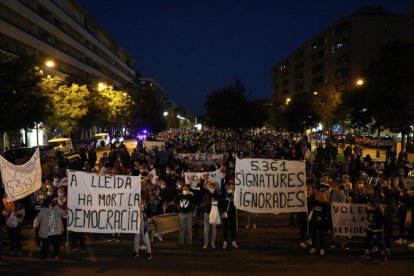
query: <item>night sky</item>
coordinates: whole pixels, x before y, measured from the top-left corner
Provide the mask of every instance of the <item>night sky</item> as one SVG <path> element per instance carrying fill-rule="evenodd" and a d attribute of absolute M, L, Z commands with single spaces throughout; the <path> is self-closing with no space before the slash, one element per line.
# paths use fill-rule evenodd
<path fill-rule="evenodd" d="M 245 85 L 249 100 L 260 99 L 269 99 L 271 95 L 271 67 L 342 16 L 349 15 L 363 6 L 383 6 L 385 10 L 400 13 L 408 13 L 411 8 L 411 0 L 279 0 L 124 0 L 78 0 L 81 4 L 104 29 L 134 57 L 136 70 L 153 79 L 164 89 L 166 97 L 182 107 L 192 115 L 200 115 L 204 113 L 204 102 L 207 94 L 230 84 L 238 76 Z"/>

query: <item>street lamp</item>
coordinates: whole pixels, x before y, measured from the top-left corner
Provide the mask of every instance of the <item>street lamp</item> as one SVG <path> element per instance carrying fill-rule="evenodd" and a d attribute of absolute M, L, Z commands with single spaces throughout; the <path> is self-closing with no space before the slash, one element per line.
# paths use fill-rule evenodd
<path fill-rule="evenodd" d="M 291 98 L 289 97 L 287 98 L 286 99 L 286 105 L 287 105 L 291 102 Z"/>
<path fill-rule="evenodd" d="M 105 83 L 101 82 L 99 83 L 98 84 L 98 89 L 99 91 L 104 90 L 107 86 Z"/>
<path fill-rule="evenodd" d="M 55 66 L 55 62 L 52 60 L 46 60 L 45 65 L 50 68 L 53 68 Z"/>
<path fill-rule="evenodd" d="M 314 90 L 313 95 L 317 96 L 315 95 L 318 95 L 318 93 L 319 92 L 315 91 Z"/>
<path fill-rule="evenodd" d="M 356 83 L 357 86 L 361 86 L 364 85 L 364 80 L 360 78 L 358 79 L 357 79 L 355 83 Z"/>
<path fill-rule="evenodd" d="M 164 117 L 167 117 L 168 116 L 168 112 L 166 111 L 164 111 L 163 114 Z"/>

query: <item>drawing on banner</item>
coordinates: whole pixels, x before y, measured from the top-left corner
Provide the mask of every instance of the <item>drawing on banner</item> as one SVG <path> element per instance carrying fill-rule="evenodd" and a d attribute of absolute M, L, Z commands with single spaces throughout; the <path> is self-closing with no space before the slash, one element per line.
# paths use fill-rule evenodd
<path fill-rule="evenodd" d="M 197 153 L 193 154 L 179 154 L 179 158 L 182 160 L 188 159 L 188 161 L 198 164 L 211 164 L 214 162 L 218 161 L 223 160 L 223 154 L 219 154 L 201 153 Z"/>
<path fill-rule="evenodd" d="M 338 203 L 332 202 L 331 209 L 331 213 L 333 226 L 334 236 L 356 236 L 365 237 L 366 231 L 366 204 L 342 203 Z"/>
<path fill-rule="evenodd" d="M 15 201 L 19 199 L 23 198 L 31 194 L 40 189 L 41 185 L 41 169 L 40 156 L 39 149 L 37 149 L 32 156 L 29 161 L 24 164 L 20 165 L 15 165 L 11 163 L 1 156 L 0 157 L 0 165 L 1 175 L 8 201 Z"/>
<path fill-rule="evenodd" d="M 236 186 L 235 191 L 235 204 L 238 209 L 256 213 L 276 213 L 303 212 L 307 212 L 305 163 L 300 161 L 270 160 L 272 159 L 240 159 L 236 158 L 235 182 Z"/>
<path fill-rule="evenodd" d="M 113 175 L 100 176 L 96 174 L 81 172 L 69 172 L 68 177 L 68 230 L 76 232 L 111 233 L 139 233 L 140 214 L 139 209 L 141 186 L 141 177 L 137 176 Z"/>
<path fill-rule="evenodd" d="M 216 189 L 221 189 L 220 185 L 223 177 L 223 175 L 220 169 L 212 172 L 184 172 L 185 183 L 186 185 L 190 185 L 192 187 L 196 187 L 196 185 L 197 181 L 201 179 L 210 181 L 211 182 L 216 183 Z"/>

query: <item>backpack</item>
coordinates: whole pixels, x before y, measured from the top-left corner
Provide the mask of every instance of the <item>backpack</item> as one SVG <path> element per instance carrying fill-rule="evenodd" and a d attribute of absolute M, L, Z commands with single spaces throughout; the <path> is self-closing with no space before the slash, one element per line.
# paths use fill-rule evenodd
<path fill-rule="evenodd" d="M 12 212 L 7 220 L 7 222 L 6 223 L 9 228 L 16 228 L 18 225 L 18 219 L 15 213 L 16 212 Z"/>

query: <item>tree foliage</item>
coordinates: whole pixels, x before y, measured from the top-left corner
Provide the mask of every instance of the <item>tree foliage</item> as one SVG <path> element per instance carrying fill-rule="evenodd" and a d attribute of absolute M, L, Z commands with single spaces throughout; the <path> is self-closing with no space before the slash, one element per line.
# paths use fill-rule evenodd
<path fill-rule="evenodd" d="M 367 83 L 365 89 L 367 101 L 367 108 L 373 116 L 375 120 L 375 127 L 381 126 L 395 132 L 407 133 L 414 121 L 414 52 L 414 45 L 407 43 L 397 41 L 386 45 L 382 50 L 378 59 L 372 62 L 366 72 Z"/>
<path fill-rule="evenodd" d="M 65 81 L 57 77 L 51 78 L 52 77 L 42 78 L 41 86 L 46 94 L 52 99 L 52 106 L 53 114 L 47 119 L 47 124 L 58 128 L 66 134 L 70 134 L 71 131 L 76 128 L 79 122 L 88 112 L 88 100 L 90 97 L 90 93 L 85 84 L 81 86 L 74 83 L 71 85 L 66 84 Z"/>
<path fill-rule="evenodd" d="M 332 85 L 326 85 L 322 86 L 318 91 L 318 95 L 314 98 L 312 107 L 314 112 L 318 115 L 329 134 L 331 133 L 331 126 L 335 117 L 335 113 L 337 109 L 341 102 L 341 93 Z"/>
<path fill-rule="evenodd" d="M 220 128 L 229 128 L 236 129 L 263 125 L 266 118 L 266 109 L 263 102 L 257 101 L 249 102 L 245 94 L 245 88 L 239 79 L 235 79 L 234 83 L 222 89 L 216 90 L 208 94 L 204 104 L 205 110 L 205 115 L 208 125 Z"/>
<path fill-rule="evenodd" d="M 163 95 L 162 91 L 155 86 L 150 86 L 144 85 L 137 77 L 133 84 L 126 87 L 126 90 L 130 92 L 131 97 L 132 105 L 130 116 L 130 128 L 136 132 L 143 128 L 149 129 L 154 132 L 164 129 L 166 125 L 166 121 L 163 115 L 165 108 L 163 101 Z"/>
<path fill-rule="evenodd" d="M 21 128 L 26 129 L 34 127 L 34 123 L 44 121 L 48 114 L 48 109 L 49 103 L 48 99 L 42 92 L 39 86 L 39 82 L 42 76 L 40 71 L 33 60 L 18 58 L 5 58 L 3 55 L 0 59 L 0 106 L 2 111 L 0 114 L 0 131 L 7 131 Z"/>
<path fill-rule="evenodd" d="M 319 120 L 318 114 L 313 110 L 311 104 L 314 96 L 306 93 L 307 94 L 303 93 L 295 96 L 284 109 L 284 117 L 286 118 L 287 128 L 292 131 L 302 132 L 305 130 L 316 126 Z"/>

